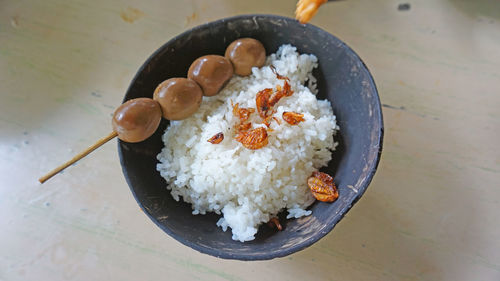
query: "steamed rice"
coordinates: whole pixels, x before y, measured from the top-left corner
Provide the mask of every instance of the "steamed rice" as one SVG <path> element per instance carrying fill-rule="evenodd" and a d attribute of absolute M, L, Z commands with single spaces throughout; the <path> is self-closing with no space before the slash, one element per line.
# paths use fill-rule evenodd
<path fill-rule="evenodd" d="M 159 163 L 157 169 L 167 182 L 167 187 L 176 201 L 182 199 L 192 205 L 194 215 L 212 212 L 223 215 L 217 223 L 224 231 L 231 227 L 233 240 L 246 241 L 253 240 L 260 224 L 267 222 L 285 208 L 288 212 L 287 219 L 310 215 L 311 211 L 305 209 L 315 201 L 307 185 L 307 179 L 314 171 L 327 164 L 336 145 L 332 136 L 338 128 L 329 101 L 316 99 L 316 81 L 312 74 L 313 68 L 317 67 L 317 59 L 314 55 L 298 54 L 295 47 L 283 44 L 276 53 L 269 56 L 264 67 L 252 69 L 252 75 L 245 77 L 234 76 L 222 91 L 214 97 L 204 97 L 201 107 L 193 116 L 181 121 L 172 121 L 162 137 L 165 147 L 158 156 Z M 273 115 L 279 119 L 281 126 L 272 120 L 268 145 L 258 150 L 247 149 L 233 138 L 236 134 L 234 127 L 239 123 L 239 119 L 233 115 L 231 101 L 241 107 L 256 108 L 255 99 L 257 93 L 264 88 L 275 88 L 278 84 L 283 86 L 283 81 L 277 79 L 268 65 L 274 65 L 278 73 L 290 78 L 290 85 L 295 94 L 282 98 L 274 107 L 277 112 Z M 292 127 L 281 118 L 283 111 L 291 111 L 304 114 L 305 121 Z M 224 133 L 225 139 L 219 144 L 212 144 L 206 141 L 219 132 Z M 255 112 L 250 118 L 253 128 L 262 127 L 260 116 Z"/>

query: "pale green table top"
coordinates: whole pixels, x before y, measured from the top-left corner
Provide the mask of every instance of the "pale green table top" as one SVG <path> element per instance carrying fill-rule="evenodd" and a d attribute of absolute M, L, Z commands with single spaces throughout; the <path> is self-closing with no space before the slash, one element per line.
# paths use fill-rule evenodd
<path fill-rule="evenodd" d="M 138 68 L 153 51 L 172 37 L 189 28 L 208 21 L 244 13 L 265 13 L 293 16 L 295 2 L 291 0 L 213 1 L 122 1 L 46 0 L 42 1 L 2 0 L 0 7 L 0 280 L 409 280 L 500 280 L 500 57 L 500 2 L 495 0 L 412 0 L 410 11 L 398 11 L 399 0 L 349 0 L 325 4 L 312 22 L 344 40 L 362 57 L 374 76 L 383 104 L 386 131 L 382 161 L 370 188 L 334 231 L 309 248 L 287 257 L 264 262 L 245 262 L 216 259 L 185 247 L 162 232 L 140 210 L 125 182 L 118 159 L 115 140 L 41 186 L 37 181 L 38 177 L 110 132 L 110 115 L 120 103 L 128 85 Z"/>

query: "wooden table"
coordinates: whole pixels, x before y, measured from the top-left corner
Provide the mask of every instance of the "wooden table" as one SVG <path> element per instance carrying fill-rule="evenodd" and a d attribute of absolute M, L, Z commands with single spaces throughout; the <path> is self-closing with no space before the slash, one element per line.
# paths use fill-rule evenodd
<path fill-rule="evenodd" d="M 130 81 L 144 60 L 157 48 L 176 34 L 204 22 L 244 13 L 266 13 L 293 16 L 295 2 L 291 0 L 134 1 L 34 0 L 3 0 L 0 6 L 0 280 L 412 280 L 500 280 L 500 65 L 500 2 L 493 0 L 432 0 L 410 1 L 410 10 L 398 10 L 399 0 L 348 0 L 324 5 L 312 22 L 342 39 L 358 52 L 374 75 L 383 104 L 386 132 L 382 160 L 374 180 L 365 195 L 333 232 L 308 249 L 284 258 L 259 262 L 244 262 L 218 259 L 202 254 L 182 245 L 162 232 L 141 211 L 124 181 L 114 141 L 107 144 L 79 163 L 42 185 L 36 179 L 111 131 L 110 115 L 120 103 Z"/>

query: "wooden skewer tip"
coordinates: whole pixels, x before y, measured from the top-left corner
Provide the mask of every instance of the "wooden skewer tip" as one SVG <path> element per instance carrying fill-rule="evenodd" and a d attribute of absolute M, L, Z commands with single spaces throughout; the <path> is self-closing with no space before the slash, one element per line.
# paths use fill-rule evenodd
<path fill-rule="evenodd" d="M 68 161 L 57 167 L 45 175 L 38 179 L 39 182 L 43 184 L 43 183 L 69 166 L 73 164 L 89 154 L 90 153 L 96 149 L 112 139 L 118 135 L 117 132 L 114 131 L 107 136 L 99 140 L 94 144 L 78 154 Z"/>

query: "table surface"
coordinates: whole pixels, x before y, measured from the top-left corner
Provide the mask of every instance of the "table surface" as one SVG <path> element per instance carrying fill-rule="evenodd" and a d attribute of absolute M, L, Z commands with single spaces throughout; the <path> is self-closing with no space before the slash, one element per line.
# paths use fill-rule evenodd
<path fill-rule="evenodd" d="M 247 13 L 267 13 L 293 17 L 295 2 L 291 0 L 254 0 L 170 1 L 2 0 L 0 7 L 0 280 L 272 280 L 500 280 L 500 140 L 500 2 L 495 0 L 432 0 L 410 1 L 410 10 L 398 10 L 399 0 L 349 0 L 325 4 L 311 22 L 342 39 L 361 56 L 374 76 L 382 101 L 386 132 L 382 159 L 372 184 L 360 201 L 331 233 L 311 247 L 290 256 L 269 261 L 245 262 L 219 259 L 199 253 L 179 243 L 158 229 L 138 207 L 123 177 L 114 140 L 43 185 L 37 183 L 37 178 L 110 132 L 110 116 L 121 100 L 137 69 L 152 52 L 172 37 L 196 25 L 220 18 Z"/>

